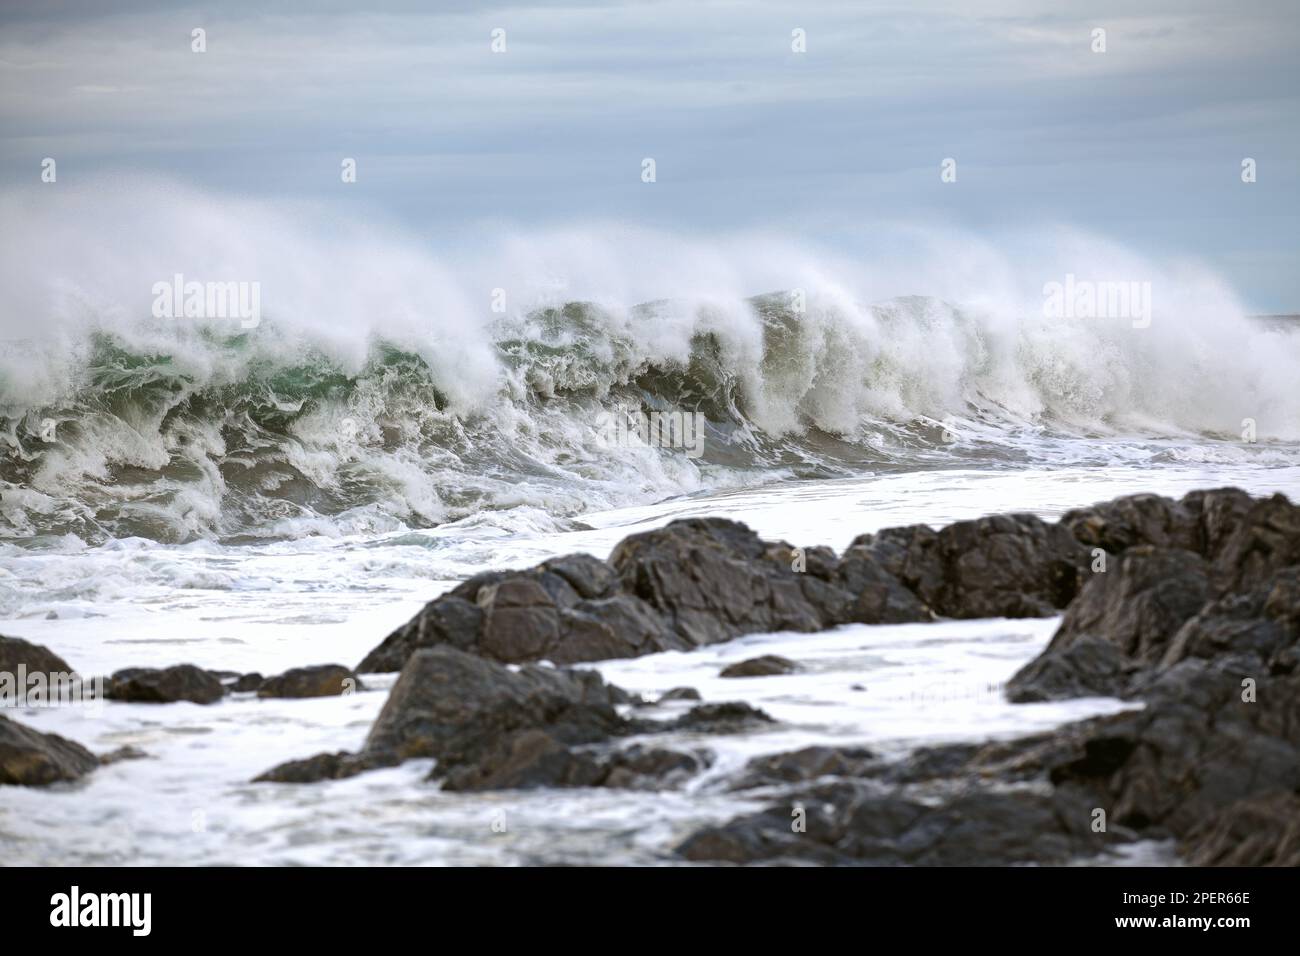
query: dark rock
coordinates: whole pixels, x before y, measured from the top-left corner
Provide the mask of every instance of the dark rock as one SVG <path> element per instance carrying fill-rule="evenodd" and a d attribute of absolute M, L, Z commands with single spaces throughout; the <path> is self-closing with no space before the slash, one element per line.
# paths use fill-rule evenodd
<path fill-rule="evenodd" d="M 799 552 L 785 543 L 766 543 L 744 525 L 720 519 L 688 519 L 624 539 L 606 563 L 586 555 L 567 555 L 529 569 L 480 573 L 427 605 L 416 617 L 391 634 L 358 665 L 361 672 L 399 670 L 416 649 L 446 645 L 508 664 L 546 660 L 559 664 L 628 657 L 713 643 L 750 633 L 780 630 L 813 631 L 852 621 L 868 623 L 928 620 L 932 615 L 916 596 L 881 568 L 864 549 L 839 559 L 826 547 Z"/>
<path fill-rule="evenodd" d="M 355 670 L 360 673 L 396 672 L 401 670 L 409 658 L 417 649 L 444 645 L 466 650 L 476 647 L 482 625 L 483 611 L 472 599 L 468 600 L 455 593 L 472 582 L 467 582 L 454 591 L 430 602 L 410 621 L 390 634 L 380 645 L 371 651 Z"/>
<path fill-rule="evenodd" d="M 31 786 L 44 786 L 52 783 L 76 780 L 97 767 L 100 762 L 89 750 L 74 742 L 53 734 L 42 733 L 0 715 L 0 784 Z"/>
<path fill-rule="evenodd" d="M 0 673 L 18 674 L 20 666 L 29 674 L 70 674 L 74 672 L 70 665 L 60 657 L 45 647 L 22 639 L 0 635 Z"/>
<path fill-rule="evenodd" d="M 796 663 L 778 655 L 765 655 L 745 660 L 728 666 L 721 671 L 719 676 L 723 678 L 736 678 L 783 675 L 795 673 L 801 669 Z"/>
<path fill-rule="evenodd" d="M 1010 514 L 954 523 L 937 532 L 924 525 L 894 528 L 856 538 L 850 549 L 862 548 L 888 574 L 898 579 L 935 613 L 954 618 L 1047 616 L 1066 606 L 1075 596 L 1089 567 L 1090 553 L 1064 526 L 1049 524 L 1030 514 Z"/>
<path fill-rule="evenodd" d="M 1116 554 L 1143 545 L 1164 549 L 1181 549 L 1199 554 L 1212 564 L 1214 589 L 1220 593 L 1255 585 L 1279 569 L 1300 563 L 1300 509 L 1281 494 L 1257 500 L 1238 488 L 1225 488 L 1192 492 L 1179 501 L 1152 495 L 1134 495 L 1065 513 L 1060 522 L 1082 542 Z"/>
<path fill-rule="evenodd" d="M 450 791 L 478 791 L 548 787 L 604 787 L 630 789 L 666 789 L 707 767 L 707 759 L 700 755 L 636 746 L 624 751 L 604 754 L 568 747 L 544 731 L 528 730 L 512 735 L 500 743 L 478 763 L 455 768 L 446 775 L 442 789 Z"/>
<path fill-rule="evenodd" d="M 1068 699 L 1086 696 L 1125 696 L 1139 666 L 1115 644 L 1105 639 L 1085 634 L 1074 638 L 1068 643 L 1045 652 L 1023 667 L 1005 685 L 1005 696 L 1013 703 L 1027 703 Z"/>
<path fill-rule="evenodd" d="M 606 763 L 607 773 L 601 785 L 610 788 L 649 790 L 664 790 L 677 786 L 710 766 L 712 762 L 712 755 L 705 751 L 693 751 L 689 753 L 637 744 L 613 754 Z"/>
<path fill-rule="evenodd" d="M 830 586 L 779 561 L 766 559 L 767 544 L 746 526 L 726 519 L 679 519 L 662 528 L 626 537 L 614 550 L 609 561 L 621 578 L 624 588 L 665 616 L 671 629 L 691 647 L 715 643 L 748 633 L 782 630 L 817 631 L 838 621 L 833 614 L 809 598 Z"/>
<path fill-rule="evenodd" d="M 1097 853 L 1109 844 L 1132 838 L 1119 827 L 1108 833 L 1091 833 L 1087 807 L 1058 796 L 1023 790 L 977 790 L 962 792 L 936 804 L 862 782 L 836 782 L 797 795 L 760 813 L 744 816 L 721 826 L 703 828 L 679 845 L 677 852 L 689 861 L 742 863 L 789 860 L 834 864 L 940 866 L 999 865 L 1066 862 L 1072 858 Z M 796 829 L 802 815 L 803 831 Z"/>
<path fill-rule="evenodd" d="M 1237 801 L 1221 813 L 1194 826 L 1181 842 L 1180 850 L 1188 864 L 1194 866 L 1300 866 L 1300 796 L 1279 791 Z"/>
<path fill-rule="evenodd" d="M 614 709 L 617 697 L 596 672 L 525 666 L 516 670 L 451 648 L 441 647 L 416 651 L 401 673 L 368 737 L 366 750 L 396 753 L 400 758 L 436 757 L 441 773 L 455 766 L 478 762 L 500 741 L 520 730 L 543 729 L 562 744 L 591 743 L 628 730 L 628 724 Z"/>
<path fill-rule="evenodd" d="M 318 754 L 308 758 L 285 762 L 254 778 L 253 782 L 306 783 L 348 778 L 370 770 L 397 765 L 401 761 L 394 755 L 380 751 L 369 751 L 359 754 L 344 752 Z"/>
<path fill-rule="evenodd" d="M 867 624 L 924 622 L 934 619 L 931 609 L 895 576 L 888 571 L 869 547 L 860 543 L 865 539 L 859 538 L 846 551 L 836 570 L 832 581 L 848 598 L 847 602 L 835 609 L 834 617 L 838 622 Z"/>
<path fill-rule="evenodd" d="M 256 692 L 266 680 L 263 675 L 256 672 L 240 675 L 226 684 L 228 691 L 238 693 Z"/>
<path fill-rule="evenodd" d="M 150 755 L 136 747 L 128 745 L 98 756 L 98 761 L 101 766 L 128 760 L 147 759 Z"/>
<path fill-rule="evenodd" d="M 630 595 L 620 594 L 607 598 L 582 601 L 560 612 L 560 633 L 544 657 L 558 664 L 636 656 L 667 650 L 684 650 L 687 645 L 648 604 Z"/>
<path fill-rule="evenodd" d="M 455 767 L 445 774 L 443 789 L 450 791 L 481 791 L 507 789 L 530 789 L 540 787 L 581 787 L 596 786 L 605 774 L 594 755 L 572 749 L 542 730 L 525 730 L 508 736 L 476 762 Z M 439 773 L 436 767 L 432 777 Z"/>
<path fill-rule="evenodd" d="M 364 689 L 356 674 L 344 666 L 333 664 L 290 669 L 280 675 L 260 681 L 257 692 L 260 698 L 307 698 L 337 696 Z"/>
<path fill-rule="evenodd" d="M 1221 593 L 1239 591 L 1259 585 L 1278 570 L 1300 564 L 1300 506 L 1294 505 L 1282 494 L 1254 502 L 1226 537 L 1221 548 L 1211 555 L 1218 587 Z"/>
<path fill-rule="evenodd" d="M 776 722 L 767 713 L 744 702 L 722 702 L 697 705 L 669 725 L 670 729 L 722 734 L 728 734 L 748 732 Z"/>
<path fill-rule="evenodd" d="M 613 595 L 619 588 L 618 576 L 614 569 L 607 563 L 589 555 L 579 553 L 564 556 L 545 562 L 541 567 L 563 578 L 582 599 L 593 600 Z"/>
<path fill-rule="evenodd" d="M 853 747 L 812 746 L 797 751 L 754 758 L 747 764 L 743 775 L 732 789 L 748 789 L 782 784 L 810 782 L 825 777 L 857 777 L 865 775 L 868 769 L 878 762 L 877 756 L 867 748 Z"/>
<path fill-rule="evenodd" d="M 1140 830 L 1157 826 L 1177 835 L 1185 834 L 1238 800 L 1279 789 L 1300 790 L 1300 675 L 1257 679 L 1255 703 L 1244 700 L 1243 675 L 1230 660 L 1214 663 L 1186 659 L 1158 675 L 1143 691 L 1146 708 L 1065 726 L 1039 745 L 1020 754 L 1021 766 L 1036 764 L 1057 787 L 1070 786 L 1088 791 L 1114 822 Z"/>
<path fill-rule="evenodd" d="M 658 699 L 658 703 L 683 700 L 698 701 L 702 699 L 699 691 L 694 688 L 688 687 L 677 687 L 669 690 L 660 695 Z"/>
<path fill-rule="evenodd" d="M 1254 657 L 1263 671 L 1274 674 L 1289 674 L 1296 670 L 1300 639 L 1300 566 L 1283 569 L 1245 593 L 1227 595 L 1206 605 L 1177 631 L 1160 663 L 1161 667 L 1168 667 L 1188 658 L 1206 660 L 1219 659 L 1229 655 Z"/>
<path fill-rule="evenodd" d="M 163 703 L 186 701 L 202 704 L 212 704 L 224 696 L 225 688 L 215 674 L 189 664 L 182 664 L 162 669 L 146 668 L 125 669 L 114 673 L 107 683 L 106 697 L 114 700 L 136 702 Z"/>
<path fill-rule="evenodd" d="M 1130 677 L 1139 665 L 1154 663 L 1164 656 L 1176 631 L 1203 606 L 1210 592 L 1207 563 L 1197 553 L 1179 549 L 1159 550 L 1147 545 L 1137 545 L 1120 554 L 1105 572 L 1093 573 L 1069 609 L 1046 651 L 1011 678 L 1006 689 L 1009 700 L 1021 702 L 1087 695 L 1124 695 Z"/>
<path fill-rule="evenodd" d="M 1067 511 L 1059 521 L 1080 541 L 1091 548 L 1099 547 L 1113 555 L 1119 554 L 1131 547 L 1147 545 L 1163 548 L 1178 548 L 1200 554 L 1204 553 L 1203 537 L 1196 513 L 1179 502 L 1155 494 L 1138 494 L 1119 498 L 1085 508 Z"/>

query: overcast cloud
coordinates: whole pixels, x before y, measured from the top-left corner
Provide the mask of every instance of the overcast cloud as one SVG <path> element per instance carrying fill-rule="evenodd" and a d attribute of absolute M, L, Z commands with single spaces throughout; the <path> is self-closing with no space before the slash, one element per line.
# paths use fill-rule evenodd
<path fill-rule="evenodd" d="M 441 244 L 484 229 L 553 226 L 599 218 L 697 234 L 759 227 L 850 249 L 883 222 L 937 223 L 988 234 L 1038 224 L 1081 226 L 1152 253 L 1194 257 L 1222 272 L 1259 311 L 1300 311 L 1300 82 L 1300 12 L 1294 0 L 1238 3 L 1028 0 L 879 3 L 750 3 L 670 0 L 658 3 L 277 3 L 46 2 L 0 12 L 0 186 L 38 189 L 41 158 L 57 157 L 60 181 L 157 173 L 213 192 L 337 202 L 340 215 L 393 219 Z M 358 182 L 340 189 L 341 158 L 357 158 Z M 941 184 L 938 165 L 947 156 L 958 160 L 958 182 Z M 644 156 L 658 163 L 654 189 L 639 179 Z M 1258 183 L 1241 183 L 1242 158 L 1258 161 Z M 207 53 L 190 52 L 193 28 L 207 30 Z M 508 52 L 491 53 L 490 33 L 504 28 Z M 807 53 L 790 50 L 794 28 L 806 30 Z M 1090 33 L 1105 28 L 1107 52 L 1093 53 Z"/>

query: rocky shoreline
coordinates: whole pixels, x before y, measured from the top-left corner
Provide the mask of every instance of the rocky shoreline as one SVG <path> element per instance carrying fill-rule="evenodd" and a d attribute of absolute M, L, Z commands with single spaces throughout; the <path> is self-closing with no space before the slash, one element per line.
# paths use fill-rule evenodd
<path fill-rule="evenodd" d="M 763 540 L 740 523 L 694 518 L 623 539 L 607 561 L 571 554 L 525 570 L 480 573 L 437 598 L 373 649 L 355 669 L 335 664 L 296 669 L 277 676 L 208 671 L 189 665 L 119 671 L 104 681 L 107 699 L 163 704 L 183 700 L 213 706 L 232 693 L 295 698 L 363 691 L 359 674 L 399 672 L 361 751 L 313 755 L 268 769 L 257 781 L 302 784 L 351 776 L 414 758 L 435 758 L 431 779 L 447 790 L 480 791 L 543 787 L 675 788 L 711 766 L 707 735 L 742 732 L 771 723 L 770 716 L 742 702 L 699 702 L 684 714 L 665 716 L 664 701 L 699 699 L 691 688 L 674 688 L 648 699 L 626 693 L 578 664 L 709 645 L 770 631 L 816 632 L 843 625 L 1065 614 L 1048 648 L 1006 683 L 1007 698 L 1017 703 L 1095 696 L 1117 697 L 1143 706 L 1016 740 L 923 748 L 891 761 L 861 747 L 817 747 L 756 758 L 724 786 L 769 802 L 767 809 L 699 830 L 663 852 L 666 860 L 733 863 L 784 862 L 934 865 L 1101 862 L 1115 846 L 1140 840 L 1173 840 L 1186 861 L 1199 864 L 1300 866 L 1300 508 L 1279 495 L 1258 500 L 1235 488 L 1193 492 L 1179 500 L 1139 494 L 1069 512 L 1054 524 L 1026 514 L 995 515 L 934 529 L 919 524 L 860 536 L 842 553 Z M 94 755 L 80 745 L 0 716 L 0 784 L 67 785 L 122 754 Z M 57 654 L 16 638 L 0 638 L 0 673 L 73 671 Z M 734 664 L 723 676 L 736 679 L 797 673 L 800 663 L 770 655 Z M 683 728 L 699 733 L 700 747 L 658 747 L 656 735 Z"/>

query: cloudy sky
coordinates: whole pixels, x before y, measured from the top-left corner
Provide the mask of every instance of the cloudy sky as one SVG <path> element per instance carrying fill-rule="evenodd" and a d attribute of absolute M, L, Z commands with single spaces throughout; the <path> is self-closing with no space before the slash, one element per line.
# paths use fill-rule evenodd
<path fill-rule="evenodd" d="M 755 228 L 852 248 L 863 236 L 892 223 L 916 223 L 990 235 L 1042 223 L 1088 229 L 1151 254 L 1191 257 L 1223 273 L 1256 311 L 1300 311 L 1300 9 L 1294 0 L 909 0 L 883 3 L 731 2 L 688 0 L 636 3 L 342 2 L 171 3 L 44 0 L 0 9 L 0 188 L 38 189 L 42 158 L 56 157 L 60 183 L 155 175 L 222 195 L 308 199 L 335 205 L 340 216 L 394 220 L 440 244 L 472 230 L 555 226 L 598 218 L 693 234 Z M 342 158 L 357 159 L 357 183 L 341 184 Z M 1257 160 L 1258 182 L 1240 181 L 1244 157 Z M 191 52 L 192 29 L 206 30 L 206 53 Z M 641 182 L 642 160 L 655 159 L 657 183 Z M 940 163 L 957 161 L 957 182 L 941 182 Z M 1106 29 L 1106 52 L 1092 51 L 1095 28 Z M 806 53 L 791 50 L 795 29 L 806 31 Z M 505 52 L 490 49 L 496 29 L 505 30 Z"/>

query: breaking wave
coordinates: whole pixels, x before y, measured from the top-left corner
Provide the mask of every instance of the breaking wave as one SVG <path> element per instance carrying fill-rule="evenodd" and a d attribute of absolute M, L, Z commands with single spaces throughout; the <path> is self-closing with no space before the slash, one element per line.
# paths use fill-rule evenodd
<path fill-rule="evenodd" d="M 425 527 L 486 510 L 536 508 L 562 520 L 586 511 L 756 483 L 930 467 L 996 467 L 1031 461 L 1250 456 L 1290 464 L 1300 460 L 1300 334 L 1250 319 L 1224 284 L 1193 264 L 1152 264 L 1098 239 L 1061 232 L 1027 241 L 1023 258 L 962 238 L 909 231 L 906 244 L 854 259 L 752 235 L 705 241 L 605 225 L 514 238 L 440 254 L 429 240 L 329 221 L 314 212 L 143 186 L 45 197 L 26 190 L 0 197 L 5 230 L 0 315 L 0 539 L 29 544 L 139 536 L 164 541 L 285 537 Z M 1042 285 L 1068 274 L 1147 280 L 1153 289 L 1151 323 L 1044 317 Z M 223 319 L 156 319 L 150 313 L 151 288 L 178 273 L 206 280 L 260 282 L 263 314 L 254 329 Z M 705 424 L 701 456 L 635 439 L 611 444 L 603 424 L 626 412 L 699 412 Z M 1240 441 L 1246 419 L 1258 431 L 1256 445 Z"/>

